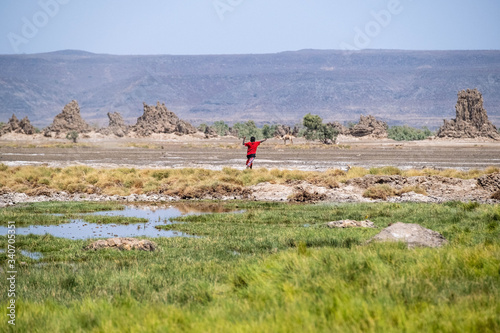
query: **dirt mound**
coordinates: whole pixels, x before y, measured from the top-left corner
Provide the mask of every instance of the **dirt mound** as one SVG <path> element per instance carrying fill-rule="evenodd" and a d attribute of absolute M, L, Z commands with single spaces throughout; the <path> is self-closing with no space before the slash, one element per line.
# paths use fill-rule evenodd
<path fill-rule="evenodd" d="M 424 191 L 430 197 L 427 199 L 439 198 L 443 200 L 470 200 L 475 201 L 479 199 L 485 199 L 490 197 L 491 192 L 486 191 L 483 187 L 479 186 L 477 179 L 464 179 L 439 176 L 424 176 L 404 177 L 399 175 L 385 176 L 367 175 L 363 177 L 350 179 L 346 181 L 346 185 L 361 189 L 365 189 L 387 185 L 396 192 L 402 195 L 406 192 L 419 190 Z"/>
<path fill-rule="evenodd" d="M 20 122 L 15 115 L 14 113 L 12 116 L 6 124 L 1 128 L 0 129 L 0 136 L 9 133 L 16 133 L 30 135 L 35 134 L 36 130 L 34 126 L 32 126 L 28 118 L 29 117 L 24 117 Z"/>
<path fill-rule="evenodd" d="M 327 197 L 324 191 L 317 191 L 311 190 L 311 186 L 309 186 L 299 185 L 294 188 L 294 192 L 287 198 L 291 202 L 316 202 L 325 200 Z"/>
<path fill-rule="evenodd" d="M 80 108 L 77 101 L 73 100 L 65 106 L 60 114 L 56 115 L 54 119 L 52 124 L 47 127 L 44 132 L 44 136 L 51 136 L 49 132 L 54 132 L 57 134 L 62 133 L 66 133 L 71 131 L 75 131 L 79 133 L 87 133 L 91 131 L 91 127 L 84 121 L 80 114 Z"/>
<path fill-rule="evenodd" d="M 367 220 L 363 221 L 347 220 L 341 220 L 337 221 L 332 221 L 327 223 L 328 228 L 349 228 L 353 227 L 372 228 L 376 228 L 376 227 L 372 221 Z"/>
<path fill-rule="evenodd" d="M 402 186 L 406 185 L 407 181 L 404 177 L 397 175 L 387 176 L 383 176 L 367 175 L 360 178 L 355 178 L 347 180 L 346 184 L 355 186 L 366 189 L 367 188 L 372 187 L 377 185 L 388 184 L 392 186 L 398 186 L 398 185 Z"/>
<path fill-rule="evenodd" d="M 395 242 L 407 242 L 408 248 L 423 247 L 440 247 L 448 242 L 440 233 L 422 227 L 417 224 L 413 224 L 398 222 L 384 229 L 379 233 L 370 239 L 369 242 L 375 241 L 380 242 L 388 241 Z"/>
<path fill-rule="evenodd" d="M 144 112 L 142 116 L 137 119 L 136 125 L 132 127 L 132 131 L 136 133 L 139 136 L 148 136 L 154 133 L 175 133 L 180 135 L 189 134 L 193 134 L 197 132 L 196 128 L 189 123 L 179 119 L 175 113 L 169 111 L 165 105 L 158 102 L 156 106 L 150 106 L 144 103 Z"/>
<path fill-rule="evenodd" d="M 125 125 L 123 118 L 119 112 L 109 113 L 108 111 L 107 115 L 109 119 L 109 124 L 107 128 L 100 129 L 98 132 L 104 135 L 114 135 L 118 137 L 123 137 L 127 135 L 130 129 L 130 126 Z"/>
<path fill-rule="evenodd" d="M 493 173 L 491 174 L 485 175 L 478 178 L 477 181 L 478 185 L 489 192 L 495 192 L 500 191 L 500 173 Z"/>
<path fill-rule="evenodd" d="M 99 240 L 92 243 L 84 248 L 84 250 L 96 250 L 106 248 L 115 248 L 121 250 L 130 250 L 134 249 L 146 251 L 156 251 L 157 246 L 154 242 L 147 240 L 141 240 L 134 238 L 122 238 L 118 237 L 116 238 L 110 238 L 106 240 Z"/>
<path fill-rule="evenodd" d="M 387 138 L 387 132 L 388 126 L 385 122 L 378 120 L 374 117 L 370 115 L 366 116 L 361 115 L 359 123 L 350 129 L 349 128 L 348 134 L 355 137 L 361 137 L 370 136 L 376 138 Z"/>
<path fill-rule="evenodd" d="M 179 199 L 209 199 L 240 198 L 246 198 L 250 193 L 250 189 L 237 185 L 222 183 L 217 184 L 202 186 L 187 186 L 179 188 L 173 188 L 168 183 L 158 190 L 158 194 L 181 198 Z"/>
<path fill-rule="evenodd" d="M 496 127 L 489 121 L 486 110 L 483 107 L 483 98 L 481 93 L 476 89 L 467 89 L 459 92 L 456 107 L 456 118 L 451 120 L 444 120 L 443 126 L 438 130 L 437 137 L 444 138 L 490 138 L 496 140 L 500 140 L 500 135 L 498 132 Z"/>

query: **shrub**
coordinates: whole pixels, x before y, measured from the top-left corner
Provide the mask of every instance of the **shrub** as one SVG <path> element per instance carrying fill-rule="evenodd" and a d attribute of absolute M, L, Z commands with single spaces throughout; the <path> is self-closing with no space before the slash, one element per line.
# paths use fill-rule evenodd
<path fill-rule="evenodd" d="M 223 121 L 215 121 L 212 126 L 215 130 L 219 136 L 225 136 L 228 134 L 229 130 L 229 126 Z"/>
<path fill-rule="evenodd" d="M 330 143 L 334 143 L 338 134 L 337 130 L 331 126 L 322 123 L 322 117 L 308 113 L 303 119 L 303 124 L 306 129 L 304 133 L 304 137 L 308 140 L 319 140 L 326 144 Z"/>
<path fill-rule="evenodd" d="M 73 141 L 75 143 L 76 143 L 79 136 L 79 133 L 75 131 L 71 131 L 66 134 L 66 139 Z"/>
<path fill-rule="evenodd" d="M 241 138 L 245 137 L 249 138 L 253 136 L 257 138 L 262 137 L 262 133 L 261 129 L 257 128 L 257 127 L 254 121 L 250 120 L 245 123 L 237 123 L 233 125 L 233 129 L 237 130 L 238 134 L 238 137 Z"/>
<path fill-rule="evenodd" d="M 393 188 L 386 184 L 381 184 L 383 185 L 378 185 L 369 187 L 363 194 L 363 197 L 374 199 L 379 199 L 386 200 L 388 197 L 393 196 L 397 193 L 396 192 Z"/>
<path fill-rule="evenodd" d="M 423 140 L 432 135 L 432 132 L 426 127 L 421 128 L 423 129 L 418 129 L 410 127 L 406 125 L 404 126 L 393 126 L 389 128 L 388 133 L 388 138 L 398 141 L 404 141 Z"/>

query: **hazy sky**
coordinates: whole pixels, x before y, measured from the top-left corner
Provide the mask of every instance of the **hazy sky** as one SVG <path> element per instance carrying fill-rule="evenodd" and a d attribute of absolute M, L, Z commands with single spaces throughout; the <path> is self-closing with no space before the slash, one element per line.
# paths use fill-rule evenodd
<path fill-rule="evenodd" d="M 33 0 L 0 0 L 0 54 L 48 52 L 67 49 L 83 50 L 96 53 L 123 54 L 215 54 L 270 53 L 303 49 L 393 49 L 438 50 L 500 49 L 500 0 L 258 0 Z"/>

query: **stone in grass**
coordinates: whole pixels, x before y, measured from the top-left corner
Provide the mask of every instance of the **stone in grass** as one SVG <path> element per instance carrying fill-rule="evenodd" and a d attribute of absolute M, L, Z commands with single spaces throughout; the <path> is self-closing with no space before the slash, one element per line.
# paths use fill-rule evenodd
<path fill-rule="evenodd" d="M 440 247 L 449 242 L 439 233 L 416 224 L 397 222 L 384 229 L 379 233 L 370 239 L 368 242 L 376 241 L 381 242 L 381 241 L 404 242 L 408 245 L 408 248 L 423 247 Z"/>
<path fill-rule="evenodd" d="M 328 228 L 349 228 L 353 227 L 372 228 L 376 228 L 376 227 L 373 222 L 368 220 L 363 221 L 347 220 L 332 221 L 327 223 Z"/>
<path fill-rule="evenodd" d="M 134 249 L 146 251 L 156 251 L 157 246 L 154 242 L 147 240 L 140 240 L 135 238 L 121 237 L 114 238 L 110 238 L 105 240 L 98 240 L 85 247 L 84 250 L 96 250 L 106 248 L 115 248 L 121 250 L 130 250 Z"/>

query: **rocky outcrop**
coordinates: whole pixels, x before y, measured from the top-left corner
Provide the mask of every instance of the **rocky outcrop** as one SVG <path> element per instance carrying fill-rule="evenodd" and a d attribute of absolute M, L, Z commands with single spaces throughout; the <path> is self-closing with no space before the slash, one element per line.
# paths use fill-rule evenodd
<path fill-rule="evenodd" d="M 213 138 L 218 137 L 218 134 L 214 128 L 210 126 L 206 126 L 204 131 L 205 137 L 206 138 Z"/>
<path fill-rule="evenodd" d="M 294 126 L 293 128 L 287 125 L 280 125 L 280 124 L 275 126 L 275 130 L 273 134 L 274 137 L 282 137 L 286 135 L 297 136 L 300 130 L 297 126 Z"/>
<path fill-rule="evenodd" d="M 477 184 L 483 188 L 484 189 L 490 192 L 496 192 L 500 191 L 500 173 L 494 173 L 482 176 L 477 179 Z"/>
<path fill-rule="evenodd" d="M 114 135 L 118 137 L 123 137 L 127 135 L 130 129 L 130 126 L 125 125 L 123 118 L 119 112 L 109 113 L 108 111 L 107 115 L 109 119 L 109 124 L 107 128 L 100 129 L 98 132 L 104 135 Z"/>
<path fill-rule="evenodd" d="M 52 124 L 47 127 L 44 132 L 45 136 L 50 136 L 51 131 L 57 134 L 62 133 L 66 133 L 71 131 L 75 131 L 79 133 L 86 133 L 91 131 L 91 127 L 85 122 L 81 116 L 80 112 L 80 108 L 77 101 L 73 100 L 73 101 L 69 103 L 63 108 L 62 112 L 55 117 Z"/>
<path fill-rule="evenodd" d="M 369 242 L 382 242 L 386 241 L 395 242 L 403 242 L 407 244 L 408 248 L 423 247 L 441 247 L 449 242 L 439 233 L 416 224 L 397 222 L 384 229 L 379 233 L 370 239 Z"/>
<path fill-rule="evenodd" d="M 349 129 L 348 134 L 357 137 L 361 137 L 370 136 L 376 138 L 387 138 L 387 132 L 388 126 L 385 122 L 378 120 L 374 117 L 370 115 L 366 116 L 361 115 L 359 123 L 353 127 Z"/>
<path fill-rule="evenodd" d="M 133 249 L 145 251 L 156 251 L 157 245 L 153 242 L 145 239 L 141 240 L 134 238 L 122 237 L 117 237 L 115 238 L 110 238 L 106 240 L 98 240 L 85 247 L 84 250 L 97 250 L 105 248 L 113 248 L 121 250 L 133 250 Z"/>
<path fill-rule="evenodd" d="M 292 130 L 290 126 L 284 125 L 276 125 L 275 130 L 273 134 L 273 136 L 277 137 L 281 137 L 285 135 L 290 135 L 292 134 Z"/>
<path fill-rule="evenodd" d="M 338 132 L 339 135 L 349 135 L 349 129 L 341 124 L 340 122 L 334 121 L 336 122 L 327 123 L 327 125 L 331 127 Z"/>
<path fill-rule="evenodd" d="M 363 228 L 376 228 L 376 227 L 373 222 L 369 220 L 361 221 L 350 220 L 348 219 L 349 220 L 344 220 L 334 221 L 328 222 L 327 225 L 329 228 L 350 228 L 354 227 Z"/>
<path fill-rule="evenodd" d="M 483 107 L 483 98 L 481 93 L 476 88 L 459 91 L 457 103 L 455 107 L 456 111 L 456 118 L 451 120 L 444 120 L 444 124 L 438 131 L 436 136 L 440 138 L 488 138 L 496 140 L 500 140 L 500 135 L 498 132 L 496 127 L 489 121 L 486 110 Z"/>
<path fill-rule="evenodd" d="M 32 126 L 28 118 L 29 117 L 24 117 L 20 122 L 15 115 L 14 113 L 12 116 L 6 124 L 0 128 L 0 136 L 9 133 L 16 133 L 30 135 L 35 134 L 36 130 L 34 126 Z"/>
<path fill-rule="evenodd" d="M 180 119 L 173 112 L 168 110 L 166 106 L 157 102 L 157 106 L 150 106 L 144 103 L 144 112 L 142 116 L 138 118 L 136 125 L 132 127 L 132 131 L 136 133 L 139 136 L 148 136 L 154 133 L 174 133 L 182 135 L 187 134 L 193 134 L 197 132 L 196 128 L 189 123 Z"/>

